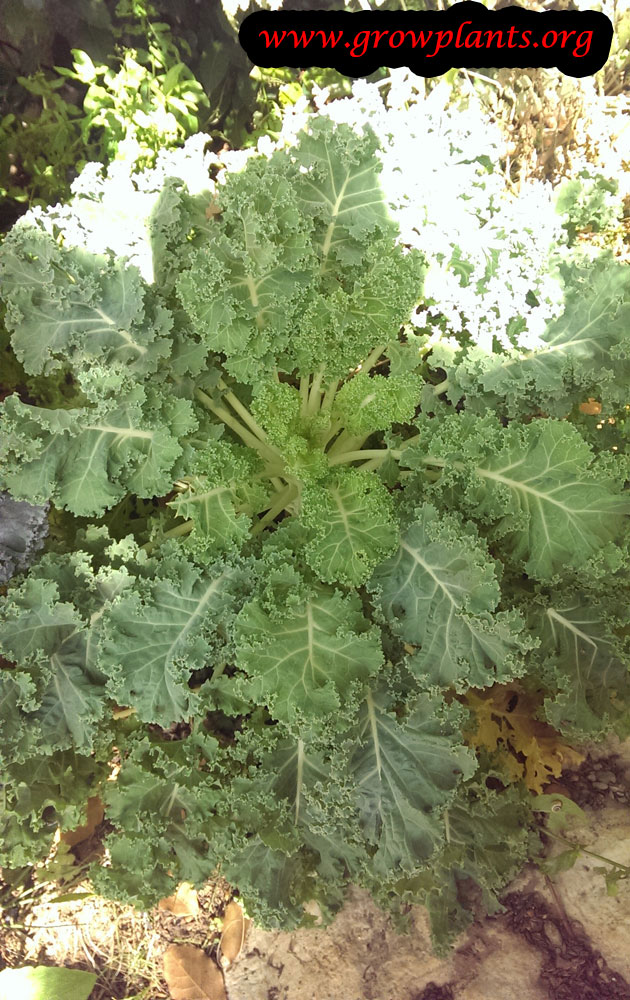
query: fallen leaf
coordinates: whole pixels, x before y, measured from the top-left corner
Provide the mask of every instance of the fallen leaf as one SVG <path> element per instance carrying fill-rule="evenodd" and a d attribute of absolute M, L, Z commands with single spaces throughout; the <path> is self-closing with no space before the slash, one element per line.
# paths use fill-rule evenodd
<path fill-rule="evenodd" d="M 200 910 L 197 893 L 190 883 L 183 882 L 178 888 L 174 894 L 168 897 L 161 899 L 158 904 L 158 909 L 165 910 L 177 915 L 182 915 L 195 916 L 199 914 Z"/>
<path fill-rule="evenodd" d="M 233 900 L 226 908 L 223 921 L 223 928 L 219 946 L 220 958 L 219 962 L 223 969 L 229 968 L 241 952 L 246 936 L 251 925 L 251 920 L 245 918 L 241 905 Z"/>
<path fill-rule="evenodd" d="M 321 926 L 323 923 L 323 914 L 319 904 L 316 900 L 312 899 L 303 904 L 303 908 L 306 914 L 313 918 L 314 926 Z"/>
<path fill-rule="evenodd" d="M 102 822 L 104 815 L 104 808 L 101 799 L 97 796 L 91 796 L 87 802 L 87 814 L 86 823 L 70 831 L 61 832 L 60 839 L 69 846 L 73 847 L 87 839 L 93 834 L 97 826 Z"/>
<path fill-rule="evenodd" d="M 78 901 L 89 897 L 93 897 L 95 893 L 85 891 L 87 892 L 74 892 L 60 895 L 48 900 L 49 903 L 54 904 Z"/>
<path fill-rule="evenodd" d="M 164 976 L 173 1000 L 227 1000 L 222 973 L 215 964 L 202 950 L 191 945 L 171 945 L 164 954 L 163 963 Z"/>

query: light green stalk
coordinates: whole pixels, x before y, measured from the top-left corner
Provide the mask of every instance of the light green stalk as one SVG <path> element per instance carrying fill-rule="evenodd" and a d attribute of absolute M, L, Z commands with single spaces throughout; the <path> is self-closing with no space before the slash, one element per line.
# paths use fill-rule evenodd
<path fill-rule="evenodd" d="M 224 407 L 214 403 L 210 397 L 200 389 L 195 388 L 195 397 L 208 409 L 212 412 L 236 434 L 243 442 L 256 451 L 267 461 L 271 460 L 275 462 L 282 459 L 280 453 L 270 445 L 262 441 L 236 419 L 234 415 Z"/>
<path fill-rule="evenodd" d="M 307 404 L 306 413 L 309 415 L 314 415 L 320 409 L 321 403 L 321 385 L 324 373 L 323 368 L 313 376 L 313 378 Z"/>
<path fill-rule="evenodd" d="M 291 484 L 284 489 L 284 490 L 276 500 L 264 516 L 259 519 L 253 527 L 251 532 L 252 536 L 259 535 L 283 510 L 287 509 L 288 505 L 297 497 L 298 491 L 295 485 Z"/>

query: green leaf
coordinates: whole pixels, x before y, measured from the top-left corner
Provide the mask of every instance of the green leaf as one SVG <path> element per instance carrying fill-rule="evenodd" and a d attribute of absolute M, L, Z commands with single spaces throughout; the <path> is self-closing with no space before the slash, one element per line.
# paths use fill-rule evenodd
<path fill-rule="evenodd" d="M 540 346 L 526 352 L 515 350 L 491 355 L 474 346 L 449 376 L 465 394 L 479 393 L 506 399 L 511 413 L 530 412 L 538 407 L 557 416 L 563 416 L 576 404 L 594 393 L 612 402 L 625 404 L 630 373 L 627 332 L 630 319 L 627 273 L 625 266 L 605 257 L 586 269 L 574 268 L 566 273 L 567 290 L 564 313 L 551 322 L 541 337 Z"/>
<path fill-rule="evenodd" d="M 92 892 L 72 892 L 70 893 L 62 894 L 49 899 L 48 902 L 52 904 L 57 904 L 76 901 L 91 897 L 92 897 L 96 894 Z"/>
<path fill-rule="evenodd" d="M 322 270 L 327 270 L 329 257 L 344 261 L 355 254 L 358 242 L 373 234 L 376 229 L 391 230 L 392 223 L 389 219 L 378 177 L 380 166 L 374 154 L 378 144 L 375 135 L 368 130 L 363 139 L 356 135 L 345 125 L 333 130 L 328 120 L 321 118 L 313 121 L 294 154 L 303 171 L 299 178 L 299 192 L 300 206 L 305 215 L 314 217 L 317 221 L 317 246 Z"/>
<path fill-rule="evenodd" d="M 261 484 L 256 488 L 254 477 L 261 465 L 255 452 L 220 441 L 208 441 L 203 451 L 197 452 L 194 471 L 200 474 L 187 476 L 185 490 L 168 503 L 178 516 L 192 521 L 192 530 L 186 541 L 187 548 L 203 559 L 243 544 L 251 527 L 251 516 L 257 509 L 265 509 L 266 491 Z M 250 516 L 243 512 L 244 507 Z"/>
<path fill-rule="evenodd" d="M 444 813 L 446 840 L 432 858 L 431 863 L 417 874 L 397 879 L 394 883 L 395 892 L 403 902 L 424 904 L 428 910 L 434 947 L 439 954 L 446 955 L 454 939 L 473 921 L 472 907 L 476 905 L 477 894 L 463 891 L 473 883 L 487 912 L 491 914 L 503 911 L 497 894 L 518 872 L 527 859 L 540 851 L 540 842 L 533 829 L 527 793 L 511 786 L 499 793 L 490 791 L 485 784 L 485 773 L 480 779 L 460 785 L 457 795 Z M 376 884 L 375 889 L 378 898 L 380 888 Z"/>
<path fill-rule="evenodd" d="M 194 549 L 197 553 L 228 548 L 234 543 L 243 542 L 248 533 L 251 522 L 248 518 L 236 514 L 235 505 L 237 498 L 234 481 L 211 486 L 205 478 L 189 477 L 186 491 L 168 504 L 179 516 L 192 521 L 194 526 Z"/>
<path fill-rule="evenodd" d="M 211 664 L 214 631 L 227 620 L 233 600 L 231 591 L 232 569 L 218 564 L 203 571 L 181 557 L 159 567 L 153 580 L 115 602 L 103 615 L 99 663 L 108 666 L 110 695 L 122 706 L 133 705 L 142 721 L 167 726 L 191 715 L 198 704 L 198 698 L 188 685 L 191 672 Z"/>
<path fill-rule="evenodd" d="M 365 847 L 356 824 L 354 798 L 354 789 L 348 780 L 346 760 L 335 739 L 328 741 L 316 733 L 302 730 L 298 738 L 280 739 L 271 753 L 263 758 L 263 765 L 259 777 L 266 791 L 270 786 L 278 800 L 288 803 L 293 829 L 306 846 L 318 854 L 317 871 L 328 884 L 343 883 L 346 870 L 357 870 L 366 862 Z M 280 823 L 275 819 L 274 830 L 280 833 Z"/>
<path fill-rule="evenodd" d="M 16 670 L 0 672 L 0 700 L 9 713 L 4 731 L 6 756 L 22 760 L 25 740 L 48 750 L 72 747 L 87 754 L 92 749 L 98 722 L 105 709 L 105 673 L 99 668 L 97 650 L 100 621 L 107 606 L 133 584 L 133 579 L 125 569 L 108 563 L 95 571 L 87 554 L 76 550 L 73 554 L 48 554 L 32 566 L 29 575 L 21 585 L 10 589 L 0 610 L 0 649 L 9 660 L 16 663 Z M 115 563 L 118 555 L 109 548 L 105 557 Z M 129 555 L 135 554 L 134 547 L 130 546 Z"/>
<path fill-rule="evenodd" d="M 621 871 L 606 871 L 602 872 L 602 869 L 596 868 L 595 870 L 604 875 L 607 893 L 608 897 L 617 897 L 619 892 L 619 880 L 623 877 Z"/>
<path fill-rule="evenodd" d="M 545 700 L 545 716 L 555 728 L 578 739 L 591 738 L 602 735 L 612 727 L 624 738 L 630 733 L 630 672 L 622 654 L 620 643 L 610 628 L 611 613 L 615 604 L 610 600 L 604 605 L 599 595 L 579 595 L 552 603 L 532 621 L 542 641 L 541 651 L 543 675 L 548 686 L 558 692 Z M 620 609 L 619 622 L 624 623 L 627 615 Z"/>
<path fill-rule="evenodd" d="M 445 471 L 432 489 L 443 494 L 449 506 L 462 506 L 467 513 L 488 525 L 488 537 L 500 546 L 501 555 L 514 566 L 522 566 L 531 577 L 544 580 L 567 567 L 578 568 L 610 540 L 619 536 L 630 507 L 630 501 L 608 470 L 598 469 L 592 452 L 577 430 L 565 422 L 548 419 L 535 420 L 524 426 L 511 425 L 505 429 L 495 416 L 477 417 L 465 413 L 421 422 L 420 441 L 402 452 L 402 462 L 412 468 L 432 466 Z"/>
<path fill-rule="evenodd" d="M 377 671 L 384 658 L 375 634 L 361 618 L 358 599 L 354 595 L 345 598 L 328 587 L 320 586 L 312 589 L 303 603 L 281 615 L 268 613 L 258 600 L 246 604 L 236 622 L 237 664 L 249 677 L 248 692 L 253 699 L 268 705 L 275 718 L 291 723 L 301 718 L 320 718 L 336 713 L 351 693 L 355 682 L 364 680 Z M 357 625 L 363 634 L 356 633 Z"/>
<path fill-rule="evenodd" d="M 262 359 L 272 344 L 274 352 L 289 338 L 291 322 L 303 288 L 312 278 L 314 267 L 309 241 L 311 225 L 308 219 L 296 211 L 295 195 L 287 175 L 287 165 L 284 157 L 276 168 L 275 161 L 264 168 L 260 161 L 252 160 L 241 176 L 235 175 L 221 195 L 221 221 L 211 220 L 208 242 L 190 255 L 190 266 L 181 273 L 177 281 L 178 293 L 195 329 L 199 331 L 209 350 L 222 351 L 228 355 L 241 355 L 248 351 L 256 359 Z"/>
<path fill-rule="evenodd" d="M 582 809 L 571 799 L 560 794 L 553 795 L 543 794 L 531 798 L 531 807 L 533 811 L 548 814 L 547 825 L 552 834 L 574 827 L 584 825 L 588 822 L 588 818 Z"/>
<path fill-rule="evenodd" d="M 339 475 L 330 482 L 304 486 L 302 494 L 301 522 L 310 528 L 311 540 L 306 547 L 305 554 L 309 564 L 321 579 L 329 583 L 339 582 L 347 586 L 358 586 L 367 580 L 374 566 L 394 550 L 399 534 L 393 515 L 393 504 L 386 488 L 374 474 L 353 469 Z"/>
<path fill-rule="evenodd" d="M 387 430 L 395 423 L 406 423 L 413 419 L 425 382 L 413 373 L 406 373 L 385 377 L 376 375 L 371 378 L 366 372 L 355 375 L 341 387 L 335 398 L 331 419 L 339 418 L 348 432 L 354 435 L 366 435 L 378 430 Z"/>
<path fill-rule="evenodd" d="M 111 769 L 99 752 L 100 759 L 75 753 L 71 750 L 51 752 L 50 746 L 38 747 L 31 745 L 27 759 L 22 762 L 14 758 L 3 762 L 2 772 L 5 785 L 0 801 L 0 865 L 5 869 L 13 869 L 25 865 L 34 865 L 48 855 L 56 828 L 71 830 L 86 821 L 86 802 L 101 782 L 106 781 Z M 60 876 L 67 877 L 69 870 L 68 860 L 60 847 L 53 867 Z"/>
<path fill-rule="evenodd" d="M 418 254 L 404 252 L 394 244 L 395 224 L 389 219 L 385 199 L 378 183 L 379 164 L 373 153 L 377 142 L 372 134 L 360 139 L 350 128 L 322 119 L 301 134 L 290 156 L 279 150 L 268 161 L 252 158 L 241 173 L 232 173 L 217 192 L 219 214 L 195 228 L 195 245 L 185 253 L 184 266 L 177 280 L 177 290 L 193 331 L 213 351 L 226 353 L 226 369 L 240 381 L 257 385 L 265 371 L 280 370 L 308 375 L 321 368 L 331 377 L 344 378 L 380 340 L 387 342 L 409 314 L 420 293 L 422 268 Z"/>
<path fill-rule="evenodd" d="M 326 272 L 318 272 L 318 287 L 313 289 L 295 321 L 299 333 L 290 340 L 280 361 L 284 370 L 297 370 L 300 375 L 320 370 L 325 371 L 327 378 L 344 378 L 363 361 L 376 345 L 391 340 L 392 332 L 408 321 L 413 308 L 422 293 L 423 264 L 420 255 L 414 252 L 405 253 L 387 237 L 375 238 L 364 245 L 358 244 L 349 255 L 348 264 L 344 259 L 335 265 L 339 272 L 336 278 L 328 277 Z M 406 406 L 406 400 L 401 397 L 401 404 Z"/>
<path fill-rule="evenodd" d="M 28 499 L 43 503 L 50 499 L 78 515 L 97 515 L 112 507 L 130 491 L 145 497 L 165 495 L 172 485 L 174 463 L 183 451 L 173 430 L 182 432 L 194 425 L 191 406 L 186 400 L 162 400 L 152 413 L 153 399 L 139 387 L 127 389 L 121 385 L 122 398 L 103 401 L 93 408 L 67 409 L 50 409 L 24 404 L 16 395 L 10 396 L 1 405 L 5 434 L 0 453 L 0 465 L 4 481 L 15 497 Z M 90 373 L 90 379 L 98 378 L 99 372 L 98 368 Z M 103 373 L 103 380 L 112 377 Z M 88 376 L 82 380 L 88 386 Z"/>
<path fill-rule="evenodd" d="M 79 78 L 82 83 L 87 84 L 91 82 L 97 75 L 97 70 L 89 55 L 84 51 L 74 48 L 72 51 L 75 69 Z"/>
<path fill-rule="evenodd" d="M 439 813 L 449 802 L 460 779 L 470 777 L 476 769 L 473 753 L 458 743 L 456 711 L 449 712 L 439 696 L 435 694 L 420 696 L 408 717 L 400 722 L 391 711 L 391 698 L 368 692 L 357 733 L 358 746 L 351 766 L 358 788 L 358 803 L 361 827 L 366 838 L 376 849 L 372 862 L 376 874 L 384 876 L 393 871 L 412 872 L 430 857 L 445 834 Z"/>
<path fill-rule="evenodd" d="M 79 970 L 41 966 L 12 969 L 4 969 L 0 974 L 0 1000 L 13 1000 L 17 995 L 24 1000 L 87 1000 L 97 981 L 97 975 Z"/>
<path fill-rule="evenodd" d="M 17 662 L 20 668 L 31 673 L 36 689 L 22 704 L 22 709 L 27 712 L 28 723 L 39 736 L 44 745 L 57 749 L 73 746 L 85 752 L 91 750 L 95 723 L 103 715 L 103 679 L 93 671 L 89 656 L 88 634 L 85 624 L 73 606 L 60 602 L 58 588 L 53 582 L 40 579 L 27 579 L 20 588 L 12 591 L 10 602 L 4 606 L 0 621 L 0 648 L 8 658 Z M 6 696 L 12 697 L 11 677 L 8 686 L 3 685 Z"/>
<path fill-rule="evenodd" d="M 248 913 L 267 927 L 292 928 L 299 926 L 304 918 L 304 908 L 297 900 L 312 897 L 314 888 L 313 880 L 309 878 L 309 864 L 300 852 L 292 855 L 268 848 L 256 834 L 226 867 L 226 876 L 237 883 Z M 303 888 L 304 884 L 311 889 L 305 894 Z"/>
<path fill-rule="evenodd" d="M 440 518 L 433 506 L 426 504 L 416 512 L 420 516 L 404 534 L 398 552 L 376 569 L 367 588 L 374 592 L 386 619 L 395 633 L 420 649 L 409 663 L 411 671 L 428 684 L 484 687 L 496 682 L 505 682 L 521 674 L 524 669 L 522 654 L 530 647 L 519 612 L 496 612 L 500 591 L 494 566 L 482 541 L 450 516 Z"/>
<path fill-rule="evenodd" d="M 581 853 L 580 847 L 576 847 L 545 858 L 534 859 L 542 871 L 547 875 L 552 876 L 571 869 L 579 858 Z"/>
<path fill-rule="evenodd" d="M 142 279 L 137 268 L 121 261 L 89 254 L 81 250 L 63 250 L 44 232 L 24 222 L 12 230 L 0 250 L 0 286 L 7 302 L 6 326 L 12 333 L 12 347 L 29 374 L 47 373 L 71 363 L 76 369 L 86 363 L 119 364 L 140 375 L 155 371 L 161 358 L 169 353 L 172 318 Z"/>

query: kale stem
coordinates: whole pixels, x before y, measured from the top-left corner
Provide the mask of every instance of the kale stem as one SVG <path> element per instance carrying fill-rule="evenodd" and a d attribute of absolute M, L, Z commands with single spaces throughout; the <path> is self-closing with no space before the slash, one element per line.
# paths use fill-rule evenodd
<path fill-rule="evenodd" d="M 275 477 L 281 477 L 284 473 L 284 468 L 278 465 L 270 466 L 268 464 L 262 472 L 256 473 L 251 477 L 255 480 L 266 479 L 271 480 Z"/>
<path fill-rule="evenodd" d="M 225 668 L 227 665 L 227 661 L 223 660 L 213 669 L 212 674 L 212 680 L 216 679 L 224 673 Z"/>
<path fill-rule="evenodd" d="M 552 837 L 568 846 L 597 859 L 625 872 L 630 873 L 630 867 L 599 854 L 571 841 L 567 838 L 544 827 L 543 833 Z"/>
<path fill-rule="evenodd" d="M 191 532 L 194 526 L 194 522 L 190 520 L 176 526 L 163 534 L 159 540 L 145 543 L 140 549 L 150 554 L 156 546 L 166 539 L 183 536 Z"/>
<path fill-rule="evenodd" d="M 440 383 L 434 386 L 433 392 L 437 397 L 445 392 L 449 389 L 449 382 L 447 378 Z"/>
<path fill-rule="evenodd" d="M 195 388 L 195 397 L 208 409 L 212 412 L 249 446 L 255 450 L 266 460 L 272 459 L 276 461 L 281 457 L 277 451 L 267 444 L 256 437 L 225 408 L 214 403 L 209 396 L 200 389 Z"/>
<path fill-rule="evenodd" d="M 335 396 L 339 386 L 339 381 L 333 381 L 326 389 L 321 406 L 321 410 L 324 411 L 330 409 L 333 404 Z"/>
<path fill-rule="evenodd" d="M 328 451 L 328 456 L 336 455 L 360 448 L 371 435 L 358 436 L 349 434 L 345 429 L 339 436 Z"/>
<path fill-rule="evenodd" d="M 233 392 L 229 390 L 224 393 L 223 398 L 229 402 L 232 407 L 249 427 L 254 434 L 264 443 L 267 443 L 267 438 L 265 432 L 258 424 L 249 411 L 240 401 Z M 219 382 L 219 388 L 227 388 L 222 379 Z"/>
<path fill-rule="evenodd" d="M 387 345 L 380 345 L 375 348 L 361 364 L 361 371 L 367 372 L 374 366 L 381 356 Z"/>
<path fill-rule="evenodd" d="M 383 464 L 384 458 L 380 457 L 376 457 L 372 459 L 364 462 L 358 467 L 364 471 L 371 471 L 379 468 Z M 392 453 L 387 449 L 382 449 L 381 453 L 385 455 Z M 400 477 L 406 473 L 399 473 Z"/>
<path fill-rule="evenodd" d="M 313 377 L 306 409 L 306 414 L 315 414 L 320 407 L 321 403 L 321 385 L 323 378 L 324 372 L 323 368 L 313 376 Z"/>
<path fill-rule="evenodd" d="M 359 461 L 363 459 L 371 459 L 373 462 L 366 462 L 364 468 L 369 464 L 371 468 L 375 467 L 373 463 L 381 464 L 391 451 L 386 447 L 381 449 L 369 449 L 350 451 L 333 455 L 329 460 L 329 465 L 332 466 Z"/>
<path fill-rule="evenodd" d="M 306 416 L 308 407 L 309 397 L 309 377 L 302 376 L 299 380 L 299 391 L 301 399 L 301 409 L 300 414 L 302 417 Z"/>
<path fill-rule="evenodd" d="M 367 459 L 360 467 L 367 471 L 377 468 L 381 465 L 388 455 L 396 459 L 400 459 L 405 449 L 419 439 L 420 435 L 416 435 L 403 442 L 400 448 L 396 449 L 386 447 L 378 449 L 341 450 L 341 446 L 360 440 L 344 436 L 348 432 L 344 431 L 335 442 L 332 448 L 328 451 L 329 465 L 333 466 Z M 435 458 L 431 456 L 425 456 L 420 459 L 424 464 L 443 467 L 447 464 L 444 460 Z"/>
<path fill-rule="evenodd" d="M 333 440 L 336 436 L 342 429 L 343 425 L 342 421 L 336 420 L 328 430 L 325 438 L 321 444 L 322 449 L 325 449 L 329 442 Z"/>
<path fill-rule="evenodd" d="M 266 526 L 272 522 L 287 506 L 297 495 L 297 491 L 294 485 L 292 484 L 286 487 L 264 516 L 259 519 L 253 527 L 251 533 L 254 536 L 262 532 Z"/>
<path fill-rule="evenodd" d="M 194 525 L 194 521 L 190 520 L 174 527 L 162 535 L 162 539 L 177 537 L 187 534 L 191 531 Z"/>

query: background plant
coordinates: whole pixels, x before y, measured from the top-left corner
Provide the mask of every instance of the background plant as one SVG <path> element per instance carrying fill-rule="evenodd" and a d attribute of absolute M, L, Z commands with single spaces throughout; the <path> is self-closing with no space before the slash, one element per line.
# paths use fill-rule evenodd
<path fill-rule="evenodd" d="M 200 127 L 233 128 L 236 143 L 252 115 L 255 87 L 249 80 L 249 69 L 232 27 L 220 6 L 202 9 L 192 1 L 177 8 L 135 0 L 94 0 L 72 19 L 61 15 L 54 0 L 45 0 L 29 14 L 16 0 L 14 18 L 8 17 L 5 26 L 8 37 L 2 40 L 2 98 L 0 128 L 1 196 L 10 203 L 48 204 L 67 196 L 70 183 L 87 160 L 110 162 L 124 139 L 133 141 L 126 154 L 148 163 L 159 148 L 175 145 Z M 236 72 L 239 80 L 233 92 L 227 93 L 228 72 Z M 37 51 L 30 48 L 33 37 L 39 40 Z M 28 38 L 22 27 L 30 23 Z M 199 48 L 201 38 L 208 48 Z"/>

